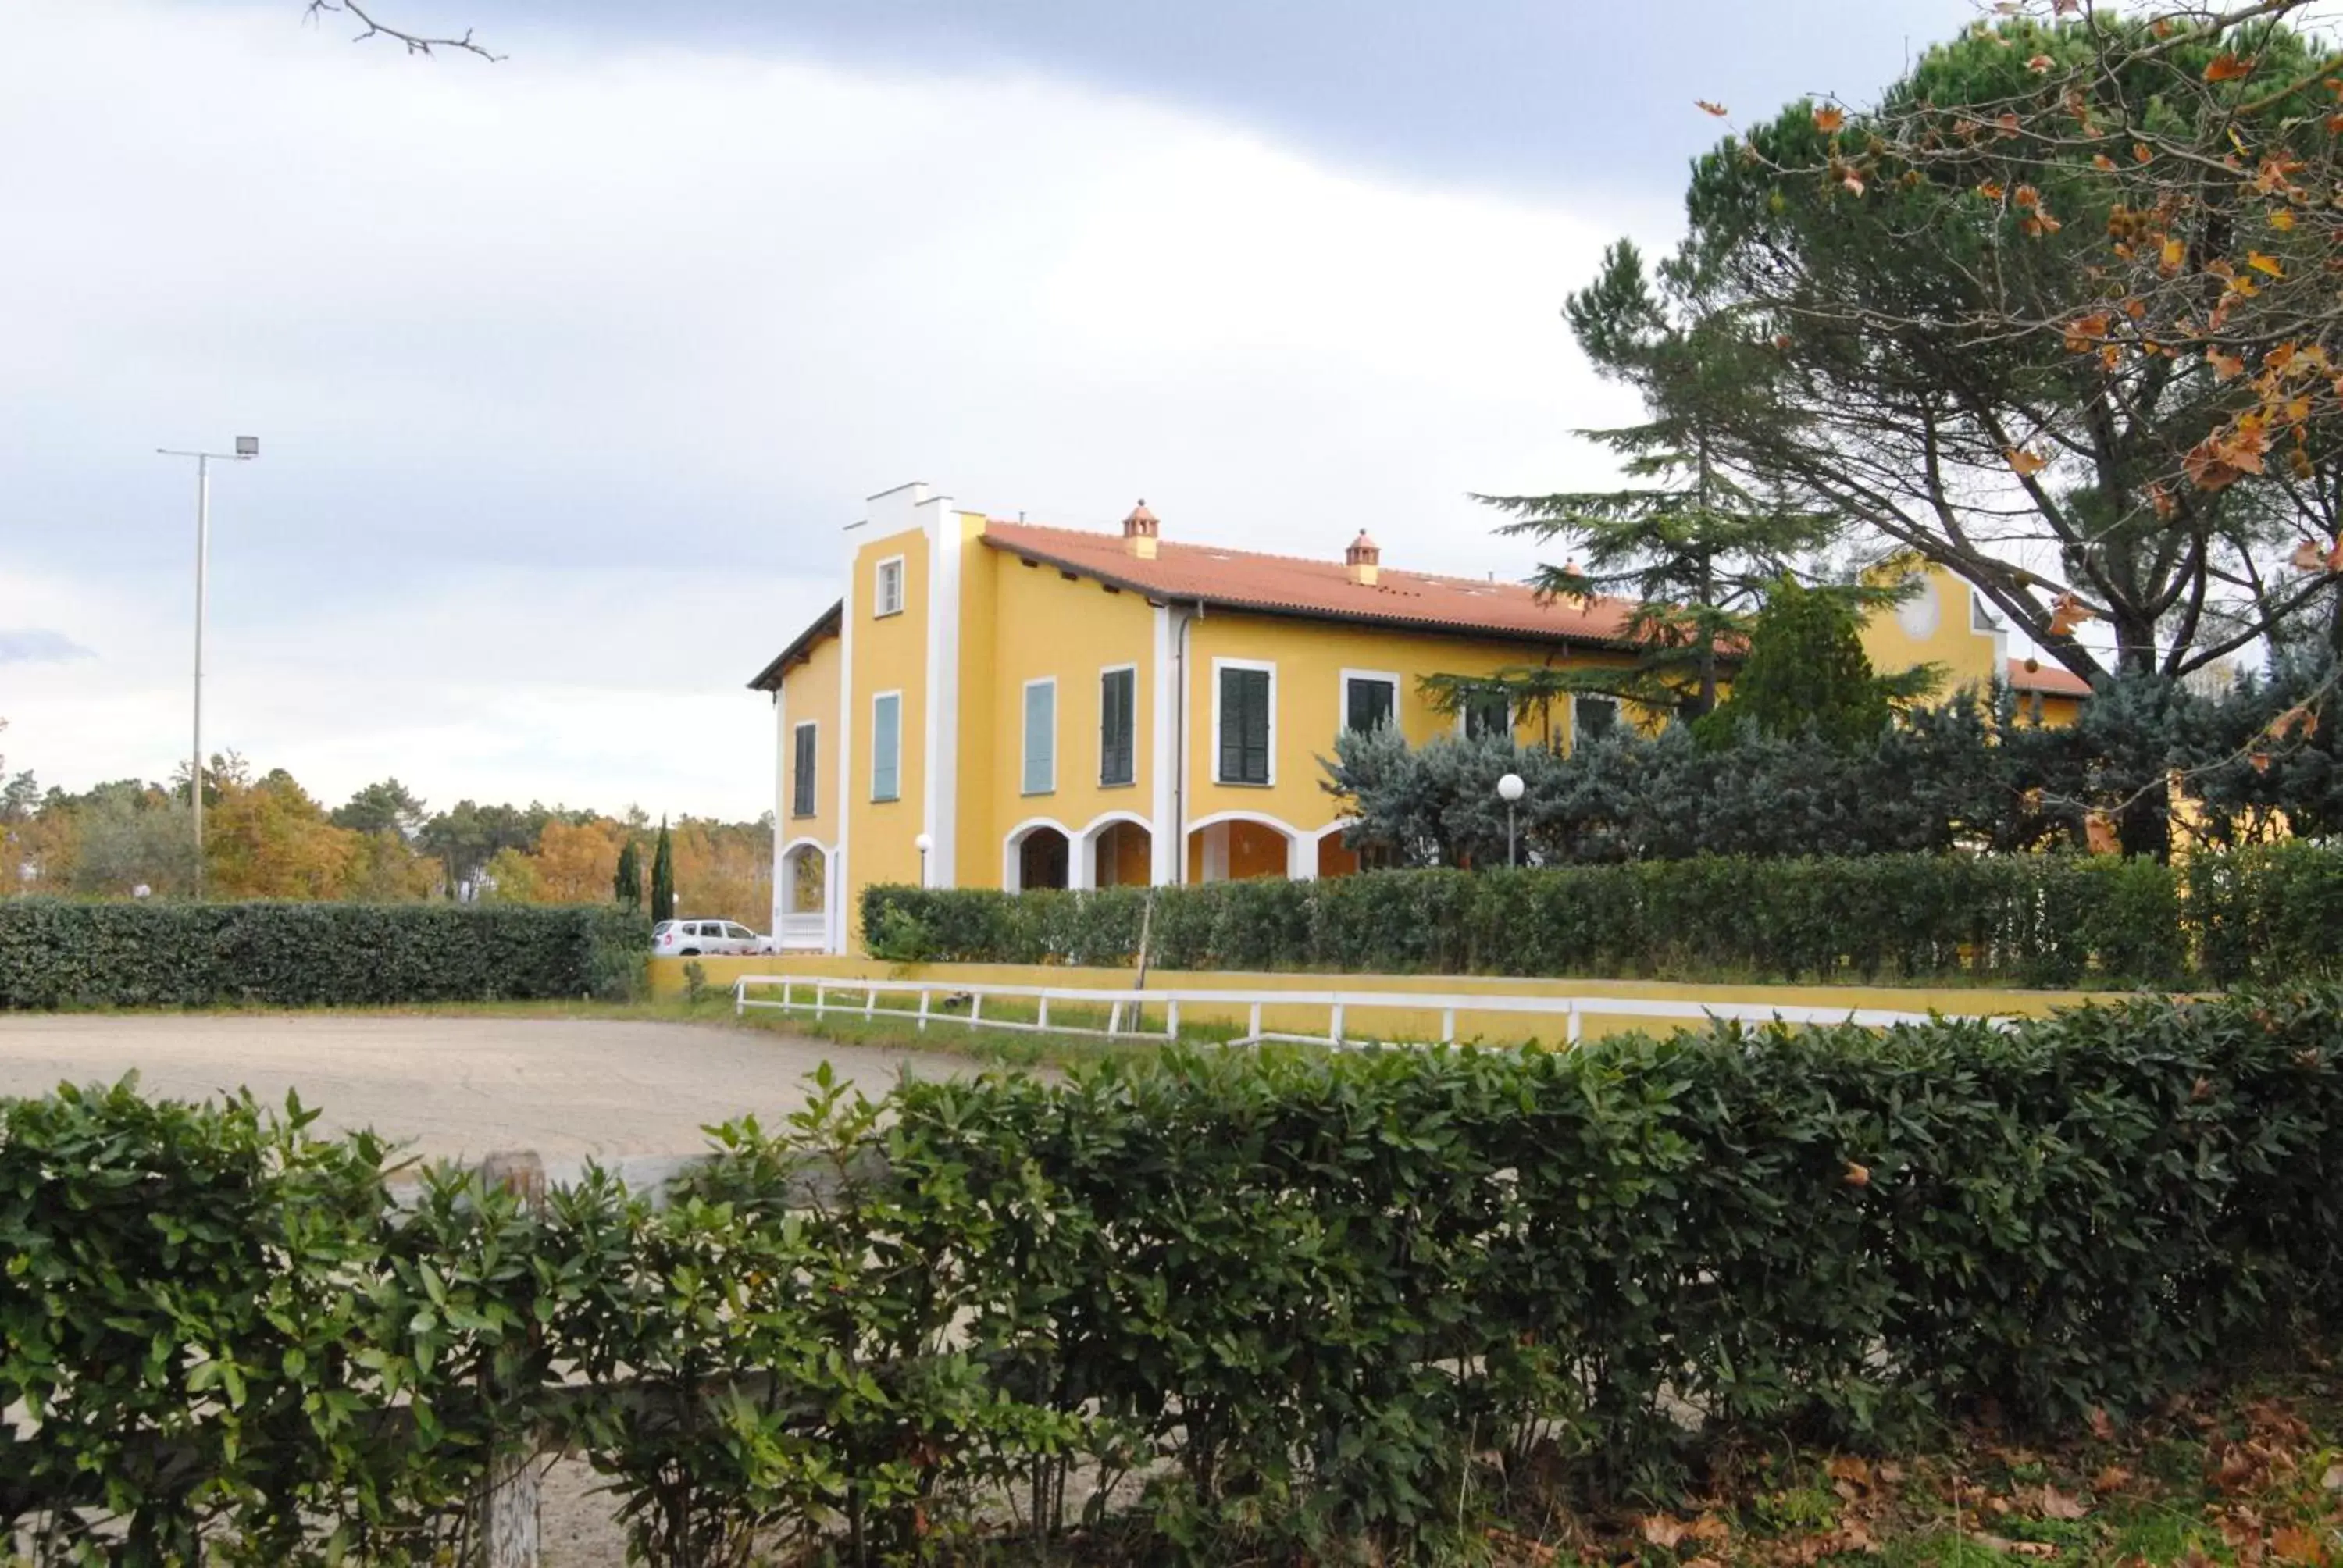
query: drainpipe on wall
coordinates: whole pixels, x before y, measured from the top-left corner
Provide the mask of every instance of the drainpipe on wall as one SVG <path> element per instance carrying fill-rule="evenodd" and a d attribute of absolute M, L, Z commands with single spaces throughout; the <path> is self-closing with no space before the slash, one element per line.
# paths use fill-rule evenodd
<path fill-rule="evenodd" d="M 1189 631 L 1194 622 L 1204 618 L 1204 604 L 1200 600 L 1181 615 L 1173 638 L 1174 689 L 1177 694 L 1173 719 L 1175 730 L 1173 751 L 1175 765 L 1172 776 L 1172 833 L 1175 885 L 1186 882 L 1188 859 L 1185 838 L 1185 788 L 1189 773 L 1188 717 L 1190 689 L 1186 674 Z"/>

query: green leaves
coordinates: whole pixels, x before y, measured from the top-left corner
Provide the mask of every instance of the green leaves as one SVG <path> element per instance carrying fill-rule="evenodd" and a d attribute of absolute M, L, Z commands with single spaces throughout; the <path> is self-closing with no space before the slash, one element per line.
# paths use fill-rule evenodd
<path fill-rule="evenodd" d="M 459 1520 L 494 1464 L 559 1442 L 596 1466 L 645 1562 L 739 1563 L 753 1551 L 867 1564 L 972 1559 L 990 1535 L 1114 1531 L 1133 1560 L 1450 1560 L 1476 1549 L 1493 1478 L 1530 1475 L 1583 1503 L 1670 1497 L 1711 1444 L 1751 1446 L 1789 1429 L 1856 1445 L 1888 1443 L 1986 1401 L 2017 1422 L 2085 1422 L 2142 1409 L 2291 1332 L 2343 1327 L 2343 991 L 2328 989 L 2081 1010 L 2002 1032 L 1968 1021 L 1887 1031 L 1715 1030 L 1570 1050 L 1176 1051 L 1068 1075 L 905 1082 L 876 1101 L 824 1074 L 778 1132 L 748 1120 L 711 1130 L 713 1153 L 655 1207 L 600 1170 L 550 1193 L 541 1214 L 469 1173 L 437 1170 L 394 1209 L 374 1140 L 317 1141 L 245 1099 L 200 1107 L 145 1101 L 129 1083 L 0 1105 L 0 1407 L 18 1411 L 0 1482 L 0 1529 L 31 1530 L 42 1561 L 178 1563 L 206 1540 L 230 1562 L 425 1561 L 461 1541 Z"/>
<path fill-rule="evenodd" d="M 423 1001 L 594 998 L 620 1000 L 639 991 L 649 940 L 639 913 L 608 907 L 538 908 L 508 905 L 287 903 L 90 903 L 26 898 L 0 902 L 0 1010 L 73 1007 L 361 1006 Z"/>

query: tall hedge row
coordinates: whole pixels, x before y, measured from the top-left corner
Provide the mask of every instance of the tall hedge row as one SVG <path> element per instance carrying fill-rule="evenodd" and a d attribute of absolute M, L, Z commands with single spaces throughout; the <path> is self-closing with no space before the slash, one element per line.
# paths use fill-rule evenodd
<path fill-rule="evenodd" d="M 863 927 L 875 954 L 902 960 L 1126 966 L 1136 962 L 1144 919 L 1151 963 L 1165 969 L 1835 980 L 1976 979 L 2033 986 L 2237 984 L 2343 973 L 2343 849 L 2295 844 L 2194 856 L 2183 863 L 2061 855 L 2002 857 L 1885 855 L 1829 859 L 1714 858 L 1515 870 L 1408 869 L 1307 882 L 1264 879 L 1158 889 L 1135 889 L 1019 893 L 873 886 L 863 892 Z"/>
<path fill-rule="evenodd" d="M 852 1563 L 968 1560 L 971 1535 L 1117 1530 L 1128 1561 L 1467 1561 L 1507 1484 L 1535 1475 L 1573 1500 L 1668 1494 L 1705 1447 L 1792 1431 L 1857 1445 L 1897 1443 L 1986 1401 L 2020 1423 L 2117 1420 L 2298 1336 L 2343 1329 L 2343 989 L 2079 1010 L 2003 1033 L 1962 1021 L 1899 1030 L 1689 1033 L 1549 1052 L 1181 1053 L 1070 1075 L 906 1083 L 875 1102 L 823 1083 L 785 1128 L 735 1125 L 659 1211 L 596 1174 L 536 1212 L 447 1174 L 405 1209 L 387 1201 L 378 1143 L 319 1141 L 243 1101 L 202 1110 L 147 1103 L 127 1087 L 0 1105 L 0 1525 L 40 1562 L 167 1563 L 200 1533 L 238 1561 L 462 1559 L 461 1509 L 498 1452 L 562 1443 L 608 1478 L 642 1559 L 664 1564 L 747 1561 L 750 1547 Z M 838 1180 L 809 1196 L 807 1165 Z"/>
<path fill-rule="evenodd" d="M 649 946 L 648 927 L 639 914 L 607 907 L 263 902 L 228 904 L 99 903 L 34 899 L 0 901 L 0 1010 L 96 1007 L 323 1006 L 629 996 L 637 991 Z"/>

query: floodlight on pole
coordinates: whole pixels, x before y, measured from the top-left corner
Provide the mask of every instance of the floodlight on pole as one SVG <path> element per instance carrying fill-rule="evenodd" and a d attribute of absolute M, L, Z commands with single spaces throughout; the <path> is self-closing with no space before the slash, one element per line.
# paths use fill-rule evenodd
<path fill-rule="evenodd" d="M 257 437 L 236 436 L 230 452 L 156 448 L 157 454 L 196 459 L 196 528 L 193 743 L 190 786 L 195 854 L 194 890 L 197 899 L 202 896 L 204 869 L 202 709 L 204 669 L 204 638 L 207 590 L 208 519 L 208 463 L 216 459 L 225 461 L 249 460 L 258 457 Z"/>
<path fill-rule="evenodd" d="M 1497 781 L 1497 792 L 1506 805 L 1508 860 L 1509 867 L 1517 866 L 1516 839 L 1516 806 L 1525 791 L 1524 780 L 1516 773 L 1507 772 Z"/>

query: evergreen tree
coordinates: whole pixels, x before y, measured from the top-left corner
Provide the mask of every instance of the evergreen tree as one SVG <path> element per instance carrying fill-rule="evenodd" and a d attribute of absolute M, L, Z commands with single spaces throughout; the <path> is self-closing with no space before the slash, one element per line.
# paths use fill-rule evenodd
<path fill-rule="evenodd" d="M 1831 514 L 1792 509 L 1752 487 L 1723 461 L 1709 431 L 1722 418 L 1762 419 L 1770 363 L 1741 336 L 1696 320 L 1686 326 L 1674 322 L 1651 293 L 1634 246 L 1623 241 L 1609 251 L 1602 275 L 1564 306 L 1574 337 L 1601 373 L 1637 388 L 1649 417 L 1636 426 L 1577 433 L 1617 454 L 1631 487 L 1610 491 L 1476 498 L 1514 517 L 1500 532 L 1564 544 L 1584 561 L 1541 565 L 1532 580 L 1544 595 L 1584 601 L 1615 594 L 1635 604 L 1622 629 L 1639 652 L 1634 665 L 1621 668 L 1539 672 L 1562 689 L 1590 690 L 1695 719 L 1715 708 L 1726 652 L 1745 636 L 1768 587 L 1819 555 L 1839 535 L 1840 520 Z M 1503 685 L 1536 684 L 1524 670 L 1503 672 Z M 1867 588 L 1845 591 L 1876 598 L 1894 595 Z M 1536 703 L 1540 694 L 1524 689 L 1513 695 Z"/>
<path fill-rule="evenodd" d="M 642 881 L 640 859 L 637 843 L 630 835 L 620 849 L 614 875 L 614 895 L 617 902 L 627 908 L 639 907 L 642 897 Z"/>
<path fill-rule="evenodd" d="M 1810 733 L 1836 747 L 1870 744 L 1886 729 L 1898 701 L 1924 694 L 1938 677 L 1929 667 L 1885 678 L 1875 674 L 1861 643 L 1856 614 L 1845 596 L 1828 589 L 1813 589 L 1786 575 L 1775 580 L 1751 629 L 1748 649 L 1727 700 L 1699 723 L 1699 734 L 1713 744 L 1727 743 L 1745 726 L 1775 738 Z"/>
<path fill-rule="evenodd" d="M 657 840 L 650 879 L 650 913 L 654 923 L 676 919 L 676 906 L 672 842 L 667 821 L 662 818 Z"/>

